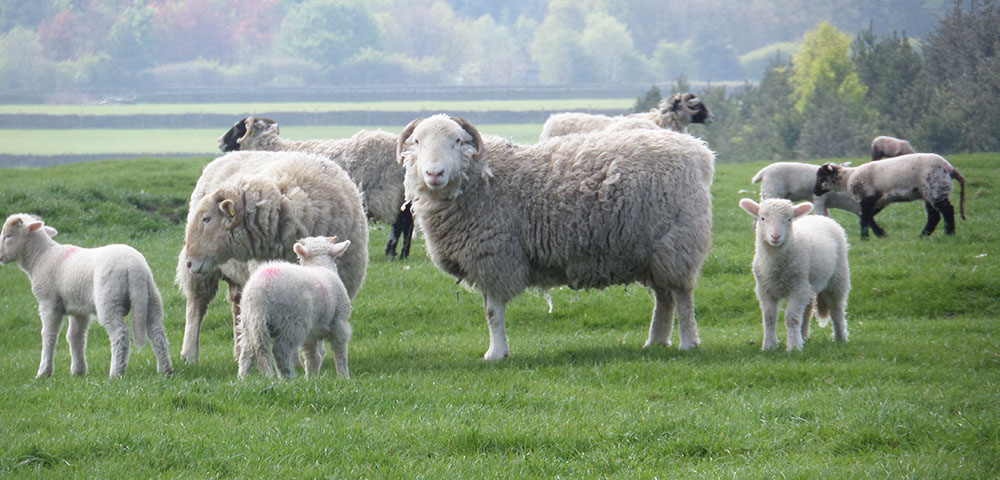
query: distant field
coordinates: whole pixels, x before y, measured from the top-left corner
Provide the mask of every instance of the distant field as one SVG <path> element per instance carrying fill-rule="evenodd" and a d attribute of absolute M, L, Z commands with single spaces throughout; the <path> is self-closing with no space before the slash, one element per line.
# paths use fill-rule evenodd
<path fill-rule="evenodd" d="M 229 127 L 214 129 L 78 129 L 42 130 L 0 129 L 0 155 L 55 155 L 128 154 L 218 154 L 217 140 Z M 345 126 L 290 126 L 281 128 L 281 135 L 291 140 L 301 140 L 317 138 L 347 138 L 362 129 L 381 129 L 398 134 L 405 125 L 392 125 L 379 127 Z M 541 130 L 541 124 L 485 124 L 476 126 L 483 132 L 508 137 L 519 143 L 535 143 Z"/>
<path fill-rule="evenodd" d="M 584 98 L 580 99 L 485 100 L 474 100 L 452 101 L 429 100 L 372 102 L 296 102 L 250 103 L 184 104 L 121 104 L 99 105 L 0 105 L 0 114 L 12 115 L 21 114 L 50 115 L 127 115 L 150 114 L 216 114 L 239 115 L 258 112 L 308 112 L 367 111 L 488 111 L 492 110 L 515 111 L 546 110 L 613 109 L 630 109 L 636 100 L 629 98 Z"/>

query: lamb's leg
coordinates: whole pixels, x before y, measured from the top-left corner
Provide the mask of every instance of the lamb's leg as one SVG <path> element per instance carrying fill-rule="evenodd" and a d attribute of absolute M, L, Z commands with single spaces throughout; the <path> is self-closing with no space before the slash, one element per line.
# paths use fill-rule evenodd
<path fill-rule="evenodd" d="M 274 339 L 274 343 L 272 351 L 278 372 L 281 377 L 287 379 L 293 378 L 296 374 L 294 367 L 294 360 L 298 353 L 299 348 L 304 342 L 305 338 L 301 338 L 286 331 L 278 334 Z"/>
<path fill-rule="evenodd" d="M 927 216 L 927 222 L 921 233 L 921 236 L 930 236 L 936 228 L 941 218 L 941 213 L 929 202 L 925 200 L 925 208 Z M 954 221 L 953 217 L 951 221 Z"/>
<path fill-rule="evenodd" d="M 868 238 L 869 227 L 875 232 L 876 236 L 881 237 L 885 236 L 885 232 L 875 221 L 874 216 L 882 209 L 876 209 L 875 205 L 878 200 L 878 197 L 866 197 L 861 200 L 861 237 L 863 240 Z"/>
<path fill-rule="evenodd" d="M 945 231 L 947 235 L 955 235 L 955 224 L 954 209 L 949 200 L 946 197 L 945 199 L 935 202 L 933 207 L 943 215 L 945 223 Z"/>
<path fill-rule="evenodd" d="M 233 335 L 234 343 L 233 350 L 234 358 L 238 359 L 240 355 L 240 345 L 238 340 L 240 331 L 240 315 L 241 311 L 240 306 L 242 294 L 242 286 L 228 281 L 227 301 L 231 304 L 231 308 L 233 321 Z"/>
<path fill-rule="evenodd" d="M 41 357 L 38 372 L 37 370 L 36 379 L 53 375 L 54 361 L 54 353 L 63 317 L 62 312 L 54 308 L 42 306 L 40 310 L 42 325 L 41 333 L 42 345 Z"/>
<path fill-rule="evenodd" d="M 505 328 L 505 302 L 484 294 L 484 308 L 489 329 L 490 341 L 490 345 L 488 350 L 484 356 L 485 360 L 492 361 L 500 360 L 509 356 L 509 348 Z"/>
<path fill-rule="evenodd" d="M 777 300 L 760 296 L 758 292 L 759 301 L 762 313 L 762 323 L 763 329 L 762 350 L 769 350 L 777 348 L 779 343 L 776 331 L 777 313 L 778 305 Z"/>
<path fill-rule="evenodd" d="M 221 276 L 217 273 L 206 275 L 201 275 L 188 272 L 179 275 L 178 280 L 186 298 L 185 328 L 181 352 L 181 356 L 184 361 L 191 364 L 197 363 L 199 359 L 200 329 L 209 304 L 214 298 L 218 290 L 218 283 Z"/>
<path fill-rule="evenodd" d="M 835 341 L 840 341 L 847 342 L 849 337 L 846 318 L 846 297 L 842 296 L 836 299 L 827 298 L 831 305 L 831 317 L 833 325 L 833 337 Z"/>
<path fill-rule="evenodd" d="M 311 378 L 317 376 L 320 371 L 323 357 L 318 353 L 317 345 L 322 345 L 322 341 L 315 339 L 307 339 L 302 346 L 303 360 L 306 377 Z"/>
<path fill-rule="evenodd" d="M 129 358 L 130 348 L 130 344 L 129 331 L 125 319 L 125 312 L 114 308 L 103 309 L 98 306 L 98 320 L 108 333 L 111 351 L 111 363 L 109 376 L 114 377 L 120 377 L 124 376 Z"/>
<path fill-rule="evenodd" d="M 672 294 L 676 306 L 677 316 L 677 322 L 679 329 L 679 350 L 690 350 L 700 345 L 700 338 L 698 332 L 695 316 L 693 289 L 673 289 Z"/>
<path fill-rule="evenodd" d="M 70 317 L 68 329 L 66 335 L 66 339 L 69 345 L 71 357 L 71 374 L 81 376 L 87 373 L 88 368 L 85 355 L 87 342 L 88 329 L 90 322 L 90 315 L 74 315 Z"/>
<path fill-rule="evenodd" d="M 802 324 L 805 320 L 803 315 L 806 309 L 807 302 L 811 299 L 811 295 L 805 295 L 805 302 L 802 296 L 791 295 L 788 300 L 785 309 L 785 322 L 787 334 L 787 351 L 802 350 L 804 345 L 804 340 L 802 336 Z"/>
<path fill-rule="evenodd" d="M 649 336 L 643 348 L 647 348 L 653 345 L 663 345 L 670 346 L 671 342 L 670 338 L 672 334 L 675 304 L 672 292 L 661 287 L 653 286 L 655 298 L 654 310 L 649 329 Z"/>
<path fill-rule="evenodd" d="M 810 337 L 811 319 L 813 311 L 813 302 L 812 300 L 806 305 L 804 313 L 802 317 L 801 326 L 801 337 L 803 341 L 808 340 Z"/>
<path fill-rule="evenodd" d="M 173 374 L 172 362 L 169 351 L 169 342 L 163 322 L 161 313 L 159 316 L 160 320 L 151 322 L 148 328 L 149 339 L 157 362 L 157 370 L 160 374 L 167 375 Z"/>

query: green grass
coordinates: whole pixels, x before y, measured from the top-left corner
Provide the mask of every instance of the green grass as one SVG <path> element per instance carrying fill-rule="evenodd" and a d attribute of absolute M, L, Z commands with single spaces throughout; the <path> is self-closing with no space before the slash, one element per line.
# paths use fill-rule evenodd
<path fill-rule="evenodd" d="M 172 378 L 159 378 L 150 348 L 134 351 L 126 379 L 110 380 L 107 334 L 95 324 L 88 349 L 89 376 L 71 377 L 66 342 L 58 344 L 54 378 L 34 380 L 40 350 L 38 313 L 26 276 L 13 265 L 0 270 L 0 473 L 9 478 L 331 477 L 336 478 L 996 478 L 1000 472 L 1000 231 L 998 154 L 950 156 L 968 180 L 967 221 L 959 223 L 956 237 L 917 238 L 925 217 L 919 202 L 889 206 L 878 218 L 890 237 L 860 242 L 856 217 L 836 213 L 850 234 L 853 289 L 848 311 L 851 342 L 835 345 L 828 329 L 817 329 L 802 353 L 760 352 L 761 326 L 749 266 L 753 252 L 750 219 L 735 205 L 741 196 L 757 197 L 749 180 L 761 164 L 719 165 L 714 185 L 714 238 L 695 297 L 702 345 L 692 353 L 663 348 L 642 349 L 652 305 L 647 290 L 637 285 L 590 292 L 554 291 L 554 313 L 535 292 L 520 296 L 507 309 L 512 358 L 496 364 L 480 360 L 488 339 L 479 296 L 462 289 L 431 265 L 418 238 L 410 261 L 387 261 L 381 254 L 386 236 L 384 225 L 372 231 L 370 269 L 352 315 L 351 380 L 337 379 L 330 359 L 318 379 L 279 382 L 253 375 L 245 382 L 237 381 L 227 306 L 219 299 L 212 305 L 203 327 L 200 365 L 186 365 L 179 359 L 185 300 L 171 283 L 184 228 L 177 221 L 206 158 L 112 161 L 0 173 L 0 204 L 7 213 L 30 210 L 60 230 L 59 241 L 87 246 L 125 241 L 147 255 L 163 295 L 176 372 Z"/>

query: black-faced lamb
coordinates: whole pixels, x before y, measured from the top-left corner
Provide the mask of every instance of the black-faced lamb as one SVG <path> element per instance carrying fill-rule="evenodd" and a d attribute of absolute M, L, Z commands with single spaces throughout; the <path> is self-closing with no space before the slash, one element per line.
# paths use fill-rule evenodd
<path fill-rule="evenodd" d="M 16 214 L 8 217 L 2 228 L 0 248 L 0 265 L 16 261 L 30 279 L 33 292 L 38 301 L 41 320 L 42 352 L 37 378 L 52 376 L 54 367 L 53 354 L 64 316 L 70 317 L 66 338 L 70 349 L 72 375 L 83 375 L 88 372 L 85 354 L 88 329 L 94 315 L 108 333 L 111 347 L 110 377 L 120 377 L 125 374 L 130 352 L 129 329 L 125 318 L 131 310 L 134 341 L 141 348 L 149 337 L 156 358 L 158 371 L 165 375 L 173 374 L 173 370 L 163 318 L 162 301 L 149 266 L 142 254 L 131 247 L 119 244 L 93 248 L 85 248 L 55 242 L 56 230 L 48 226 L 38 217 L 26 214 Z"/>
<path fill-rule="evenodd" d="M 634 125 L 643 125 L 639 123 L 633 123 L 629 120 L 647 120 L 664 129 L 681 133 L 688 133 L 688 125 L 692 123 L 711 124 L 715 118 L 706 105 L 695 95 L 691 93 L 673 95 L 660 103 L 658 107 L 646 112 L 617 117 L 572 112 L 553 114 L 544 122 L 539 141 L 566 135 L 602 130 L 617 125 L 620 130 L 622 123 Z"/>
<path fill-rule="evenodd" d="M 837 208 L 860 216 L 860 204 L 847 193 L 837 192 L 828 192 L 821 195 L 814 195 L 816 174 L 821 166 L 804 163 L 794 162 L 775 162 L 761 169 L 752 179 L 753 184 L 761 183 L 760 195 L 762 200 L 774 198 L 783 198 L 793 201 L 811 201 L 817 214 L 829 217 L 829 208 Z M 844 166 L 851 165 L 847 162 Z"/>
<path fill-rule="evenodd" d="M 908 154 L 917 153 L 908 141 L 888 136 L 879 136 L 872 140 L 870 147 L 872 161 L 876 161 L 885 158 L 890 158 Z"/>
<path fill-rule="evenodd" d="M 230 283 L 229 299 L 233 304 L 234 336 L 239 332 L 241 289 L 253 267 L 247 263 L 281 259 L 294 260 L 293 244 L 300 238 L 335 235 L 352 242 L 353 247 L 337 260 L 341 277 L 351 299 L 355 297 L 362 286 L 368 262 L 368 229 L 359 191 L 342 168 L 320 156 L 301 152 L 255 152 L 231 152 L 207 164 L 192 194 L 184 245 L 177 268 L 177 281 L 186 295 L 188 304 L 182 358 L 189 362 L 197 362 L 199 355 L 199 333 L 207 304 L 214 298 L 219 279 L 225 277 Z M 234 354 L 239 357 L 239 345 L 234 343 Z"/>
<path fill-rule="evenodd" d="M 340 242 L 334 237 L 307 237 L 293 245 L 300 264 L 278 261 L 265 262 L 254 270 L 244 287 L 242 310 L 243 315 L 240 340 L 239 378 L 245 378 L 255 363 L 266 376 L 273 376 L 274 362 L 281 377 L 290 378 L 295 374 L 293 364 L 298 352 L 302 348 L 306 375 L 312 378 L 319 373 L 322 360 L 320 345 L 324 340 L 329 341 L 333 350 L 336 369 L 339 375 L 349 377 L 347 346 L 351 336 L 350 323 L 351 301 L 340 277 L 335 259 L 343 254 L 352 243 L 348 240 Z"/>
<path fill-rule="evenodd" d="M 947 235 L 955 234 L 954 208 L 948 199 L 953 187 L 952 179 L 958 180 L 961 186 L 960 213 L 964 221 L 965 180 L 958 170 L 942 157 L 935 154 L 917 153 L 867 163 L 858 167 L 847 167 L 831 164 L 824 165 L 817 172 L 814 194 L 822 195 L 829 191 L 849 192 L 861 205 L 861 239 L 867 239 L 870 227 L 880 238 L 886 233 L 875 221 L 874 216 L 887 204 L 924 199 L 927 216 L 927 222 L 920 235 L 930 236 L 944 216 Z"/>
<path fill-rule="evenodd" d="M 714 155 L 703 142 L 690 136 L 645 129 L 609 133 L 593 132 L 527 146 L 483 137 L 467 120 L 442 115 L 412 121 L 399 137 L 399 159 L 407 166 L 406 191 L 420 229 L 425 232 L 428 254 L 440 269 L 482 291 L 491 344 L 484 357 L 494 361 L 510 355 L 505 328 L 505 304 L 529 286 L 545 288 L 564 284 L 576 289 L 642 282 L 654 291 L 655 305 L 646 345 L 669 345 L 675 306 L 679 323 L 681 349 L 692 349 L 700 343 L 694 316 L 693 290 L 710 245 L 712 220 L 710 188 L 714 167 Z"/>
<path fill-rule="evenodd" d="M 756 284 L 756 291 L 763 317 L 763 333 L 762 350 L 775 349 L 779 343 L 776 326 L 779 303 L 786 300 L 785 323 L 787 334 L 787 351 L 801 350 L 805 340 L 809 338 L 810 322 L 814 302 L 820 325 L 824 327 L 828 318 L 833 319 L 833 338 L 837 341 L 848 341 L 848 333 L 845 313 L 850 287 L 850 279 L 846 233 L 836 221 L 828 217 L 807 215 L 813 207 L 808 202 L 793 206 L 790 201 L 782 199 L 767 199 L 758 204 L 750 199 L 742 199 L 738 205 L 756 219 L 755 253 L 752 266 Z"/>
<path fill-rule="evenodd" d="M 398 258 L 405 259 L 409 255 L 414 224 L 409 205 L 403 203 L 404 193 L 403 182 L 404 170 L 395 160 L 396 135 L 387 132 L 362 130 L 346 139 L 292 141 L 279 136 L 280 130 L 276 121 L 251 116 L 239 121 L 219 139 L 219 147 L 223 152 L 259 150 L 266 151 L 298 151 L 314 153 L 330 159 L 346 170 L 361 192 L 363 204 L 369 217 L 392 226 L 392 230 L 385 249 L 385 255 L 395 258 L 398 242 L 402 237 L 402 246 Z"/>

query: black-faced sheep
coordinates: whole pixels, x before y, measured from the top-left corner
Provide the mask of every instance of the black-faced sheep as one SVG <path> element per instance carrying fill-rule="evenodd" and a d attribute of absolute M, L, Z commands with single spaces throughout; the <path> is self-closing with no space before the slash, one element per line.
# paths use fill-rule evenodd
<path fill-rule="evenodd" d="M 698 138 L 654 130 L 583 134 L 528 146 L 484 138 L 467 120 L 439 115 L 412 121 L 401 134 L 398 148 L 400 161 L 407 165 L 406 190 L 419 226 L 426 234 L 426 245 L 432 260 L 441 270 L 481 290 L 491 338 L 486 360 L 498 360 L 510 355 L 504 324 L 506 303 L 530 285 L 545 288 L 564 284 L 576 289 L 642 282 L 654 290 L 655 305 L 646 345 L 669 345 L 675 305 L 679 324 L 681 349 L 692 349 L 700 343 L 694 316 L 693 290 L 711 242 L 711 186 L 715 156 Z"/>
<path fill-rule="evenodd" d="M 965 179 L 946 159 L 934 154 L 917 153 L 872 162 L 856 167 L 847 167 L 831 164 L 824 165 L 817 172 L 814 194 L 822 195 L 829 191 L 849 192 L 861 205 L 861 239 L 867 239 L 870 227 L 878 237 L 885 236 L 885 231 L 875 222 L 874 217 L 887 204 L 924 199 L 928 221 L 920 235 L 931 236 L 943 215 L 947 234 L 955 234 L 954 209 L 948 198 L 952 188 L 952 179 L 958 180 L 961 186 L 960 212 L 964 221 Z"/>
<path fill-rule="evenodd" d="M 742 199 L 738 205 L 756 219 L 755 253 L 752 266 L 756 284 L 756 292 L 762 312 L 763 333 L 762 350 L 775 349 L 779 343 L 776 331 L 777 313 L 780 301 L 786 300 L 785 317 L 788 351 L 801 350 L 805 339 L 809 339 L 810 321 L 815 299 L 815 309 L 821 326 L 825 326 L 827 318 L 833 319 L 833 338 L 838 341 L 848 341 L 848 332 L 845 314 L 850 285 L 847 238 L 844 229 L 835 221 L 827 217 L 806 215 L 812 210 L 812 204 L 804 203 L 794 206 L 790 201 L 782 199 L 767 199 L 759 204 L 749 199 Z"/>
<path fill-rule="evenodd" d="M 234 336 L 239 330 L 239 306 L 241 291 L 252 267 L 247 262 L 295 258 L 293 246 L 297 239 L 312 236 L 336 236 L 352 242 L 353 248 L 338 259 L 339 272 L 351 299 L 356 296 L 363 282 L 367 266 L 368 229 L 359 191 L 341 167 L 319 156 L 300 152 L 259 152 L 233 152 L 217 159 L 207 165 L 192 194 L 184 245 L 177 268 L 177 281 L 186 295 L 188 304 L 182 358 L 189 362 L 197 362 L 199 355 L 199 333 L 206 306 L 214 297 L 218 281 L 224 274 L 230 285 L 229 299 L 234 305 Z M 238 359 L 239 347 L 236 343 L 234 353 Z"/>
<path fill-rule="evenodd" d="M 338 375 L 349 377 L 348 360 L 348 344 L 351 334 L 350 324 L 351 302 L 346 289 L 338 274 L 336 260 L 352 245 L 350 241 L 339 242 L 335 237 L 307 237 L 293 245 L 300 264 L 278 261 L 266 262 L 253 271 L 243 290 L 242 323 L 240 341 L 239 378 L 245 378 L 255 362 L 267 376 L 272 376 L 275 361 L 279 374 L 284 378 L 291 378 L 294 374 L 293 364 L 299 350 L 303 350 L 306 375 L 312 378 L 319 373 L 322 360 L 320 345 L 325 339 L 331 343 Z"/>
<path fill-rule="evenodd" d="M 403 205 L 404 192 L 403 183 L 404 170 L 395 160 L 396 135 L 381 131 L 360 131 L 348 139 L 291 141 L 279 136 L 280 130 L 277 122 L 266 118 L 257 118 L 250 116 L 239 121 L 219 139 L 219 147 L 223 152 L 256 150 L 269 151 L 298 151 L 314 153 L 328 158 L 344 168 L 361 192 L 363 203 L 369 217 L 392 226 L 392 231 L 386 245 L 385 254 L 390 257 L 396 257 L 396 249 L 401 236 L 403 243 L 399 254 L 400 260 L 409 256 L 414 224 L 409 204 Z"/>
<path fill-rule="evenodd" d="M 872 142 L 870 146 L 872 162 L 885 158 L 890 158 L 908 154 L 917 153 L 913 148 L 909 142 L 905 140 L 887 136 L 878 136 Z"/>
<path fill-rule="evenodd" d="M 849 194 L 840 192 L 828 192 L 820 196 L 814 195 L 816 174 L 821 166 L 795 162 L 775 162 L 761 169 L 752 179 L 753 184 L 761 183 L 761 199 L 783 198 L 793 201 L 812 201 L 817 214 L 829 217 L 829 208 L 837 208 L 860 216 L 860 204 L 852 198 Z"/>
<path fill-rule="evenodd" d="M 713 123 L 714 117 L 708 108 L 698 97 L 691 93 L 673 95 L 660 103 L 658 107 L 649 111 L 625 116 L 614 117 L 573 112 L 554 114 L 549 117 L 544 124 L 540 137 L 541 141 L 556 137 L 577 133 L 591 132 L 605 129 L 612 126 L 621 122 L 635 119 L 651 121 L 661 128 L 681 133 L 688 133 L 687 127 L 691 123 L 701 123 L 707 125 Z"/>
<path fill-rule="evenodd" d="M 157 370 L 163 374 L 171 374 L 173 370 L 163 318 L 162 301 L 149 266 L 142 254 L 127 245 L 111 245 L 95 248 L 83 248 L 54 241 L 55 230 L 33 215 L 15 214 L 7 219 L 0 234 L 0 265 L 16 261 L 30 279 L 33 292 L 38 301 L 42 325 L 42 352 L 37 378 L 52 376 L 54 350 L 64 316 L 70 317 L 66 338 L 70 348 L 72 375 L 83 375 L 88 372 L 85 354 L 88 328 L 94 314 L 107 332 L 111 346 L 110 377 L 119 377 L 125 374 L 130 351 L 129 330 L 125 317 L 131 310 L 134 342 L 143 347 L 148 336 L 157 360 Z"/>

